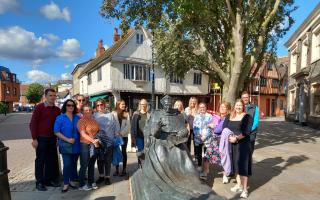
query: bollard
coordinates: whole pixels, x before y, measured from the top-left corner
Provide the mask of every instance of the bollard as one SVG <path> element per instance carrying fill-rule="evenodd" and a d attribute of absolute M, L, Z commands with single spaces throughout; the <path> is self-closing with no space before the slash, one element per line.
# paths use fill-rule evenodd
<path fill-rule="evenodd" d="M 4 145 L 0 140 L 0 199 L 3 200 L 11 200 L 10 187 L 9 189 L 8 173 L 11 171 L 7 169 L 7 151 L 9 148 L 4 146 Z"/>

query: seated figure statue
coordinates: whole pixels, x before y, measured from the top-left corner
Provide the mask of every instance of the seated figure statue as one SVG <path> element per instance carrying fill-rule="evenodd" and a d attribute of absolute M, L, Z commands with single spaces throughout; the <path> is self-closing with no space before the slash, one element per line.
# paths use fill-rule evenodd
<path fill-rule="evenodd" d="M 184 144 L 188 138 L 188 131 L 185 124 L 185 120 L 183 114 L 172 108 L 172 101 L 171 97 L 167 95 L 160 100 L 164 110 L 153 111 L 150 118 L 147 122 L 144 130 L 145 146 L 145 159 L 143 163 L 142 168 L 135 172 L 131 180 L 132 184 L 133 199 L 138 200 L 176 200 L 199 199 L 213 200 L 214 199 L 223 199 L 213 194 L 211 188 L 201 182 L 199 178 L 198 173 L 192 160 L 190 155 L 186 149 Z"/>

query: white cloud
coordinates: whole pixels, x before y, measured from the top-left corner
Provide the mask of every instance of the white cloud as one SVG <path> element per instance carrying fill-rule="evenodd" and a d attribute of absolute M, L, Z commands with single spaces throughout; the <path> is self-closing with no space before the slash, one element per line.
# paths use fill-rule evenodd
<path fill-rule="evenodd" d="M 57 79 L 57 78 L 43 71 L 34 69 L 35 70 L 32 70 L 28 72 L 27 71 L 27 76 L 32 82 L 45 83 L 51 83 L 56 81 Z"/>
<path fill-rule="evenodd" d="M 66 69 L 67 69 L 71 66 L 68 64 L 64 66 Z"/>
<path fill-rule="evenodd" d="M 30 32 L 18 26 L 14 26 L 8 28 L 0 29 L 0 58 L 13 59 L 25 60 L 30 61 L 34 61 L 39 64 L 41 60 L 42 61 L 56 56 L 55 51 L 50 47 L 50 43 L 48 40 L 41 37 L 37 37 L 33 32 Z"/>
<path fill-rule="evenodd" d="M 61 75 L 61 79 L 64 80 L 72 80 L 72 75 L 69 73 L 64 73 L 62 74 Z"/>
<path fill-rule="evenodd" d="M 72 60 L 81 57 L 83 54 L 82 50 L 81 50 L 79 41 L 73 38 L 72 39 L 68 39 L 64 40 L 63 41 L 62 45 L 59 47 L 58 52 L 59 57 L 64 58 L 70 60 Z"/>
<path fill-rule="evenodd" d="M 40 12 L 47 18 L 51 20 L 58 19 L 62 19 L 68 22 L 72 21 L 71 20 L 71 15 L 69 9 L 66 7 L 61 10 L 58 5 L 51 1 L 50 4 L 44 5 L 44 6 L 40 8 Z"/>
<path fill-rule="evenodd" d="M 5 12 L 10 11 L 17 10 L 19 8 L 19 4 L 17 0 L 0 0 L 0 14 L 4 14 Z"/>
<path fill-rule="evenodd" d="M 58 41 L 60 38 L 58 36 L 51 33 L 48 33 L 44 34 L 44 37 L 51 41 Z"/>

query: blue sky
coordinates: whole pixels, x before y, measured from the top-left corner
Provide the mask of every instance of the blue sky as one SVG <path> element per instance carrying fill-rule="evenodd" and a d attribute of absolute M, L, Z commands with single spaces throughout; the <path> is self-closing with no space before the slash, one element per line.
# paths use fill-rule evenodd
<path fill-rule="evenodd" d="M 49 81 L 53 81 L 70 78 L 70 73 L 76 64 L 86 61 L 94 56 L 95 51 L 99 39 L 103 39 L 105 45 L 112 46 L 112 41 L 113 29 L 119 25 L 118 21 L 112 20 L 107 21 L 99 15 L 99 10 L 102 0 L 54 0 L 50 1 L 42 0 L 0 0 L 0 65 L 9 67 L 11 71 L 17 74 L 19 79 L 24 83 L 29 83 L 35 81 L 45 83 Z M 319 2 L 319 0 L 297 0 L 296 4 L 299 8 L 293 13 L 293 17 L 297 21 L 285 37 L 279 41 L 278 48 L 278 56 L 287 55 L 287 51 L 283 45 L 292 34 Z"/>

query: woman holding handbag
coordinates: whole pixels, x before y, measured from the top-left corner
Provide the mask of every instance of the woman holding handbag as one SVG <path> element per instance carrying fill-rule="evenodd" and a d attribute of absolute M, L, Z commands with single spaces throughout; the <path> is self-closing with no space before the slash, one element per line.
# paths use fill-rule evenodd
<path fill-rule="evenodd" d="M 77 114 L 76 109 L 76 104 L 73 100 L 69 99 L 64 102 L 61 110 L 61 114 L 56 118 L 54 126 L 54 132 L 58 139 L 59 151 L 62 156 L 63 162 L 63 174 L 64 184 L 62 189 L 62 193 L 68 192 L 69 186 L 76 189 L 76 186 L 74 182 L 77 177 L 77 161 L 80 150 L 80 139 L 77 127 L 77 124 L 80 118 Z"/>

